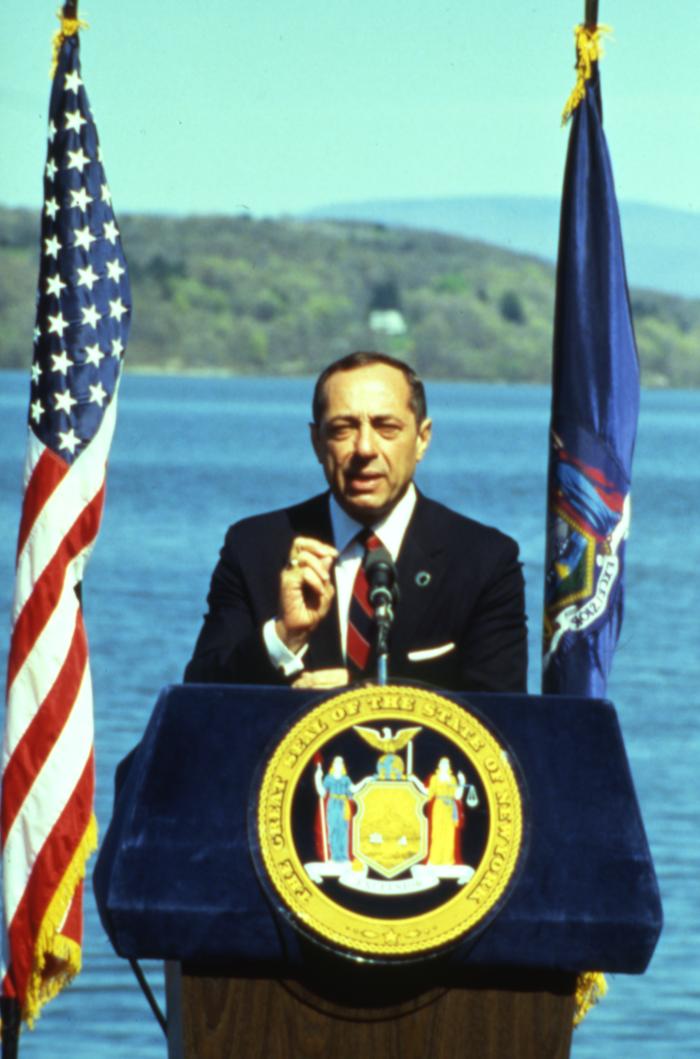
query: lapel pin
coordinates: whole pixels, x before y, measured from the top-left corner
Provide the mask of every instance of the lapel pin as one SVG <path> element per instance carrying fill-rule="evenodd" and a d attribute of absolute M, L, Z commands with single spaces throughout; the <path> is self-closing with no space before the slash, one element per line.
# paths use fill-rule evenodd
<path fill-rule="evenodd" d="M 426 587 L 430 583 L 431 579 L 431 575 L 428 571 L 422 570 L 417 573 L 415 577 L 415 582 L 418 587 Z"/>

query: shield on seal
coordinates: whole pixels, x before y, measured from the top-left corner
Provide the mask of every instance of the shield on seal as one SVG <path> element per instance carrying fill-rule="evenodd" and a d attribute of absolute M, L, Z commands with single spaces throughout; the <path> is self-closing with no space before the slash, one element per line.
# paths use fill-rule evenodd
<path fill-rule="evenodd" d="M 426 858 L 428 850 L 428 824 L 423 810 L 427 797 L 412 780 L 398 781 L 385 781 L 372 779 L 354 794 L 357 808 L 353 821 L 353 853 L 363 864 L 390 880 Z"/>

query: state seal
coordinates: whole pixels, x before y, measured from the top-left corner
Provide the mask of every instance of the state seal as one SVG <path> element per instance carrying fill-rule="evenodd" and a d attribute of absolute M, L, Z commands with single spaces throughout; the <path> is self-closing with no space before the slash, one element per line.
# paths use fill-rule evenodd
<path fill-rule="evenodd" d="M 257 836 L 263 877 L 293 922 L 303 931 L 351 956 L 394 960 L 431 954 L 484 926 L 509 894 L 522 853 L 523 801 L 513 761 L 495 736 L 470 709 L 434 692 L 407 686 L 352 688 L 309 709 L 278 742 L 264 768 L 257 801 Z"/>

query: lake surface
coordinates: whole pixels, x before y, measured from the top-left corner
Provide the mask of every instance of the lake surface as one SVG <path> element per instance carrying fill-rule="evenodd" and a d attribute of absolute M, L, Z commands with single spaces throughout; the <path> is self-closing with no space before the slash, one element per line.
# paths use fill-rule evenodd
<path fill-rule="evenodd" d="M 84 602 L 91 648 L 96 716 L 97 812 L 102 834 L 110 818 L 114 767 L 142 734 L 161 685 L 179 681 L 197 635 L 209 579 L 227 525 L 236 519 L 319 492 L 323 484 L 306 436 L 312 380 L 211 379 L 128 376 L 123 381 L 103 528 L 84 580 Z M 644 392 L 633 482 L 632 531 L 627 550 L 627 611 L 608 692 L 617 707 L 662 892 L 667 926 L 646 975 L 614 977 L 607 997 L 574 1034 L 574 1059 L 681 1059 L 700 1054 L 700 854 L 697 783 L 700 742 L 700 632 L 698 588 L 700 537 L 695 521 L 700 511 L 700 392 Z M 418 472 L 423 491 L 468 515 L 499 527 L 520 540 L 527 581 L 531 649 L 530 690 L 538 690 L 549 391 L 544 388 L 435 383 L 427 387 L 435 424 L 433 446 Z M 165 1056 L 165 1043 L 127 964 L 113 953 L 101 929 L 88 886 L 83 971 L 71 987 L 46 1007 L 35 1031 L 21 1036 L 22 1059 L 63 1054 L 75 1059 L 154 1059 Z M 0 453 L 0 606 L 8 630 L 15 544 L 20 506 L 28 384 L 25 374 L 3 373 L 0 378 L 3 447 Z M 145 968 L 162 1001 L 160 966 L 146 961 Z M 8 633 L 0 641 L 4 662 Z"/>

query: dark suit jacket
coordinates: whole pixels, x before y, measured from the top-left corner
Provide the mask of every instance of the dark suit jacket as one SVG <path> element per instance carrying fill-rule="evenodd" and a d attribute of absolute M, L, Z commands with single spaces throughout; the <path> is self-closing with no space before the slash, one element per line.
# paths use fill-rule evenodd
<path fill-rule="evenodd" d="M 498 531 L 462 516 L 420 494 L 405 535 L 397 565 L 400 598 L 391 634 L 389 675 L 454 690 L 526 691 L 527 654 L 523 580 L 516 542 Z M 205 621 L 184 678 L 190 682 L 278 684 L 286 681 L 270 663 L 262 638 L 262 625 L 277 614 L 279 576 L 295 536 L 304 535 L 332 543 L 332 534 L 327 492 L 296 506 L 243 520 L 229 529 L 212 578 Z M 333 607 L 311 638 L 303 664 L 310 670 L 343 665 L 337 608 Z M 435 657 L 411 658 L 413 652 L 426 652 L 452 643 L 456 646 Z"/>

